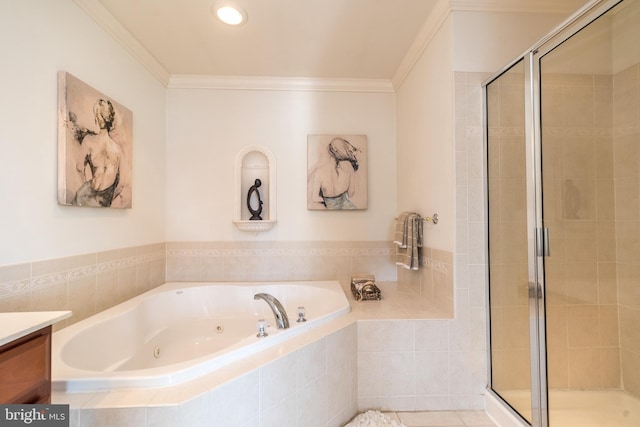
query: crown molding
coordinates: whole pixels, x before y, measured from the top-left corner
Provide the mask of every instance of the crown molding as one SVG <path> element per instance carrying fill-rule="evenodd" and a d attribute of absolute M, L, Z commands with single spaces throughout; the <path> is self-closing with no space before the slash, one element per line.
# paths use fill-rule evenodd
<path fill-rule="evenodd" d="M 579 1 L 570 2 L 554 0 L 449 0 L 452 11 L 500 12 L 521 13 L 550 14 L 565 14 L 573 12 L 583 4 Z"/>
<path fill-rule="evenodd" d="M 170 74 L 132 35 L 127 29 L 123 27 L 103 5 L 98 0 L 73 0 L 75 4 L 83 10 L 88 15 L 138 61 L 165 86 L 169 83 Z"/>
<path fill-rule="evenodd" d="M 396 91 L 402 84 L 413 68 L 425 49 L 430 43 L 452 11 L 448 0 L 439 0 L 436 4 L 421 28 L 416 38 L 410 46 L 393 76 L 391 81 Z"/>
<path fill-rule="evenodd" d="M 220 89 L 235 90 L 306 91 L 357 92 L 393 93 L 394 89 L 390 80 L 382 79 L 329 79 L 307 78 L 265 77 L 241 76 L 175 75 L 171 75 L 167 87 L 171 88 L 192 89 Z"/>

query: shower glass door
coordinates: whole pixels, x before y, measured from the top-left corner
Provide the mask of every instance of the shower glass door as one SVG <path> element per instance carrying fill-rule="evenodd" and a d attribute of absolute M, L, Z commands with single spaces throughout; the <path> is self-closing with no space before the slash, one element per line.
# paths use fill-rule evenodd
<path fill-rule="evenodd" d="M 525 66 L 523 59 L 513 65 L 486 86 L 487 155 L 489 262 L 489 277 L 491 372 L 491 382 L 493 391 L 509 404 L 513 410 L 530 423 L 532 419 L 531 360 L 529 299 L 528 295 L 527 204 L 525 120 Z"/>
<path fill-rule="evenodd" d="M 540 49 L 534 59 L 539 71 L 543 226 L 549 231 L 549 254 L 543 258 L 549 421 L 549 427 L 580 426 L 640 426 L 640 332 L 640 193 L 640 0 L 626 0 L 609 10 L 603 9 L 600 16 L 565 40 Z"/>
<path fill-rule="evenodd" d="M 490 328 L 491 389 L 525 422 L 535 427 L 640 427 L 640 209 L 640 0 L 604 0 L 591 2 L 561 29 L 543 40 L 526 55 L 485 84 L 488 215 L 489 316 Z"/>

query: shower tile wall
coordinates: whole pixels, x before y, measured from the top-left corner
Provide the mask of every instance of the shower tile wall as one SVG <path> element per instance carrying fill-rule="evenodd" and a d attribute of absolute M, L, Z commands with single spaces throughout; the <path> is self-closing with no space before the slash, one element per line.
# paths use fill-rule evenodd
<path fill-rule="evenodd" d="M 619 357 L 618 312 L 617 304 L 615 218 L 614 197 L 613 84 L 612 77 L 604 75 L 544 74 L 542 82 L 542 155 L 545 226 L 550 229 L 551 255 L 545 259 L 549 385 L 550 389 L 596 389 L 619 388 L 621 384 Z"/>
<path fill-rule="evenodd" d="M 638 226 L 638 177 L 633 182 L 624 176 L 631 160 L 637 172 L 637 144 L 633 156 L 616 135 L 623 129 L 634 128 L 629 123 L 614 122 L 614 77 L 595 75 L 543 75 L 542 155 L 545 226 L 551 230 L 551 256 L 544 260 L 547 289 L 547 331 L 549 380 L 551 389 L 618 388 L 622 385 L 620 366 L 620 334 L 625 335 L 624 318 L 621 311 L 622 328 L 618 329 L 618 274 L 630 275 L 630 268 L 620 263 L 620 249 L 629 247 L 621 238 L 640 235 L 620 228 L 621 215 L 633 215 L 635 222 L 622 227 Z M 522 76 L 513 75 L 511 91 L 509 78 L 500 80 L 500 94 L 488 110 L 500 115 L 491 121 L 501 125 L 490 130 L 492 137 L 500 142 L 500 152 L 488 166 L 490 193 L 492 205 L 509 206 L 509 211 L 492 212 L 490 242 L 498 259 L 492 259 L 491 274 L 492 286 L 502 287 L 502 300 L 491 300 L 497 314 L 493 318 L 495 335 L 491 350 L 498 361 L 514 367 L 508 377 L 493 377 L 494 384 L 503 389 L 526 389 L 528 385 L 528 337 L 521 332 L 527 330 L 528 312 L 526 234 L 522 233 L 526 226 L 526 202 L 522 193 L 525 168 L 523 123 L 521 119 L 503 112 L 517 112 L 512 103 L 522 103 L 521 88 Z M 628 352 L 631 361 L 638 353 Z M 629 206 L 636 207 L 635 213 L 628 212 Z M 637 310 L 625 310 L 633 317 Z M 513 291 L 505 292 L 505 286 Z"/>
<path fill-rule="evenodd" d="M 613 78 L 614 164 L 615 199 L 615 231 L 616 239 L 620 336 L 621 367 L 624 389 L 636 396 L 640 396 L 640 332 L 638 326 L 640 322 L 640 65 L 636 64 L 615 74 Z"/>
<path fill-rule="evenodd" d="M 640 66 L 636 64 L 614 75 L 545 75 L 543 79 L 542 155 L 545 227 L 549 227 L 551 236 L 551 256 L 545 259 L 547 294 L 547 332 L 549 380 L 551 389 L 623 389 L 640 396 L 640 337 L 637 326 L 640 322 L 640 154 Z M 495 233 L 490 234 L 490 245 L 503 249 L 499 256 L 511 258 L 500 260 L 500 268 L 492 268 L 492 284 L 512 287 L 511 301 L 493 301 L 506 308 L 495 321 L 502 329 L 492 349 L 507 363 L 522 359 L 518 354 L 529 350 L 525 338 L 513 338 L 508 331 L 526 321 L 527 267 L 516 260 L 526 256 L 505 246 L 503 227 L 494 225 Z M 489 164 L 490 186 L 493 197 L 516 197 L 508 205 L 522 206 L 523 200 L 510 191 L 504 177 L 497 176 L 495 171 L 504 172 L 506 165 L 517 182 L 517 170 L 524 170 L 524 158 L 508 149 L 509 139 L 517 144 L 522 136 L 510 135 L 509 129 L 492 129 L 501 136 L 506 147 L 500 151 L 499 164 Z M 494 378 L 504 389 L 522 389 L 525 385 L 528 367 L 522 366 L 522 373 L 506 378 Z M 499 102 L 513 101 L 509 95 Z"/>

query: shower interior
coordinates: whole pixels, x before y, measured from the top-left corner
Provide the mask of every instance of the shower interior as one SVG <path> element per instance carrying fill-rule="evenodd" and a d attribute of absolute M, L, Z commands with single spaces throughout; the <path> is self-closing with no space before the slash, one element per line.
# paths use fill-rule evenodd
<path fill-rule="evenodd" d="M 508 405 L 521 420 L 534 426 L 626 427 L 640 424 L 640 0 L 594 1 L 565 26 L 485 84 L 488 212 L 491 390 Z"/>

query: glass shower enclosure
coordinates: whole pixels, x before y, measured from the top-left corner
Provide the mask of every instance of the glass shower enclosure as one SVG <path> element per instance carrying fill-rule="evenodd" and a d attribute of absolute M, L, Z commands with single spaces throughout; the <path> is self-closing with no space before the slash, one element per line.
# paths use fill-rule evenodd
<path fill-rule="evenodd" d="M 603 0 L 590 2 L 562 26 L 484 84 L 486 130 L 485 135 L 489 249 L 488 258 L 490 346 L 490 389 L 524 425 L 547 427 L 613 427 L 640 426 L 640 0 Z"/>

